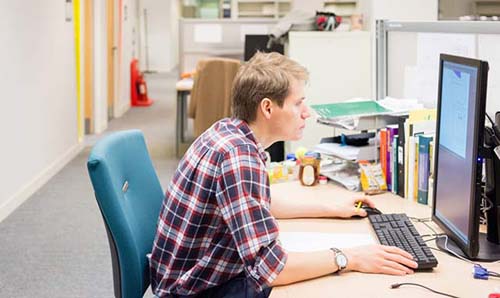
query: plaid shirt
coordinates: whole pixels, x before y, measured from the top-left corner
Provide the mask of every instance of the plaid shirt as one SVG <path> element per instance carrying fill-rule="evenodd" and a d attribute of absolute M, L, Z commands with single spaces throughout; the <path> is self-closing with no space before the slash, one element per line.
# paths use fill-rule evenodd
<path fill-rule="evenodd" d="M 158 227 L 150 259 L 152 286 L 153 292 L 159 297 L 168 297 L 173 294 L 184 295 L 192 295 L 221 284 L 244 272 L 254 283 L 259 292 L 274 281 L 285 265 L 287 255 L 278 240 L 278 224 L 270 212 L 270 196 L 269 181 L 265 169 L 265 155 L 262 147 L 256 140 L 247 123 L 236 119 L 224 119 L 216 123 L 196 140 L 182 159 L 166 193 L 158 223 Z"/>

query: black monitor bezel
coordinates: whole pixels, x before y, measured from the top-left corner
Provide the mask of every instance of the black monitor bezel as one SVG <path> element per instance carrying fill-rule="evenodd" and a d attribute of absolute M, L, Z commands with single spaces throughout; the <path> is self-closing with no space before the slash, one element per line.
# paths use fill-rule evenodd
<path fill-rule="evenodd" d="M 479 216 L 481 196 L 482 163 L 480 153 L 484 143 L 484 131 L 486 100 L 488 63 L 484 61 L 464 57 L 442 54 L 440 56 L 439 74 L 437 115 L 436 132 L 436 147 L 434 161 L 434 182 L 432 219 L 443 231 L 448 237 L 452 239 L 469 258 L 475 258 L 479 250 Z M 469 214 L 469 219 L 471 222 L 467 236 L 469 240 L 469 245 L 463 241 L 443 222 L 436 216 L 436 207 L 438 200 L 437 196 L 438 175 L 438 170 L 440 130 L 440 113 L 441 105 L 443 65 L 444 61 L 477 68 L 477 85 L 475 102 L 476 106 L 475 120 L 474 124 L 475 126 L 473 140 L 474 145 L 472 163 L 473 174 L 470 182 L 473 190 L 474 188 L 474 198 L 470 199 Z"/>

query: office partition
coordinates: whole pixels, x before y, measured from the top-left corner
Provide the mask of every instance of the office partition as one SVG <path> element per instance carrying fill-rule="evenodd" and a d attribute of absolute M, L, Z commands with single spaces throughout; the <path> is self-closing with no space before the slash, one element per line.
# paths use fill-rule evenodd
<path fill-rule="evenodd" d="M 487 104 L 487 111 L 492 117 L 495 112 L 500 110 L 500 22 L 486 21 L 452 21 L 406 22 L 387 20 L 378 20 L 376 34 L 376 91 L 377 99 L 381 99 L 387 96 L 398 98 L 415 98 L 424 103 L 425 107 L 435 107 L 437 103 L 437 92 L 439 68 L 439 54 L 444 53 L 475 58 L 488 61 L 490 67 L 488 83 Z"/>

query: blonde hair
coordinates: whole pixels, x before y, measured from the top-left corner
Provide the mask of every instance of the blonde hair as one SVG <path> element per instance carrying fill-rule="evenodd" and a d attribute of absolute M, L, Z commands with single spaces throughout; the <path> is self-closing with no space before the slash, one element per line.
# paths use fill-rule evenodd
<path fill-rule="evenodd" d="M 267 98 L 277 103 L 279 107 L 283 106 L 285 99 L 288 95 L 292 79 L 300 81 L 308 81 L 308 72 L 303 66 L 283 55 L 276 53 L 267 53 L 257 52 L 249 61 L 241 66 L 233 82 L 231 97 L 232 103 L 233 117 L 243 120 L 250 123 L 256 119 L 256 114 L 257 108 L 263 98 Z"/>

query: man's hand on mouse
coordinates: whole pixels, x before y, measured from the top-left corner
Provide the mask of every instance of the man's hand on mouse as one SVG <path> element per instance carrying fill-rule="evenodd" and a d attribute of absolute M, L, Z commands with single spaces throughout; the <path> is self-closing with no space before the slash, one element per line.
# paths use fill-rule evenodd
<path fill-rule="evenodd" d="M 362 205 L 366 205 L 374 208 L 375 206 L 373 201 L 365 197 L 359 197 L 357 198 L 353 198 L 341 199 L 335 200 L 335 216 L 342 218 L 349 218 L 353 216 L 358 216 L 365 217 L 368 215 L 364 209 L 355 207 L 360 201 Z"/>
<path fill-rule="evenodd" d="M 418 265 L 413 259 L 411 255 L 403 250 L 396 247 L 380 245 L 370 245 L 359 247 L 347 248 L 343 250 L 348 260 L 347 270 L 351 270 L 368 273 L 377 273 L 393 275 L 402 275 L 411 274 L 414 272 L 411 268 L 416 269 Z"/>

